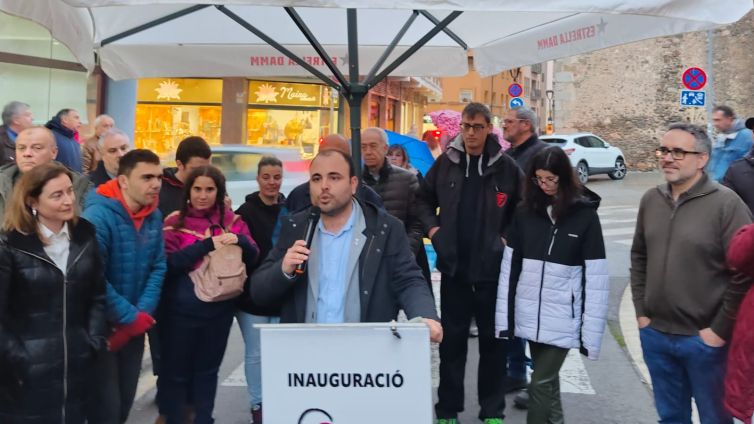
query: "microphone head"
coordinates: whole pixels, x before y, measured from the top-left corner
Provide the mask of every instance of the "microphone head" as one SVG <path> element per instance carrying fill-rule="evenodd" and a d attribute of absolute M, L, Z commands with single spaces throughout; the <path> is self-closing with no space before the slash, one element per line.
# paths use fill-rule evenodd
<path fill-rule="evenodd" d="M 321 213 L 321 209 L 317 206 L 313 206 L 310 208 L 309 219 L 318 219 Z"/>

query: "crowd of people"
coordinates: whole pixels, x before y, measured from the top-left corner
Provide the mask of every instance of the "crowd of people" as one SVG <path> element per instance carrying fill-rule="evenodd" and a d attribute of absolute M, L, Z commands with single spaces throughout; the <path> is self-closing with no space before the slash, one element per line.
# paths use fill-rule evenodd
<path fill-rule="evenodd" d="M 163 168 L 155 152 L 131 148 L 129 138 L 107 114 L 96 117 L 93 136 L 79 142 L 80 118 L 76 110 L 63 109 L 45 126 L 34 126 L 30 106 L 13 101 L 3 109 L 0 146 L 0 423 L 124 424 L 134 403 L 147 337 L 157 383 L 158 424 L 212 423 L 220 367 L 235 317 L 243 336 L 250 421 L 262 424 L 260 335 L 254 324 L 388 322 L 400 311 L 427 324 L 431 341 L 440 344 L 440 381 L 435 411 L 437 424 L 456 424 L 465 404 L 464 381 L 471 322 L 475 320 L 479 337 L 478 418 L 486 424 L 503 424 L 507 393 L 521 389 L 515 404 L 528 409 L 527 424 L 564 423 L 558 375 L 570 348 L 598 360 L 608 312 L 609 276 L 598 209 L 601 197 L 580 184 L 564 150 L 537 139 L 537 115 L 524 107 L 508 111 L 503 122 L 509 149 L 502 150 L 487 106 L 470 102 L 463 111 L 460 131 L 424 176 L 411 166 L 405 148 L 389 145 L 385 130 L 370 127 L 362 131 L 363 170 L 355 168 L 348 140 L 337 134 L 326 136 L 309 168 L 310 180 L 285 195 L 280 192 L 284 165 L 271 155 L 258 161 L 257 190 L 233 212 L 222 172 L 211 164 L 212 149 L 202 137 L 187 137 L 177 146 L 175 168 Z M 651 375 L 660 422 L 690 422 L 692 395 L 703 423 L 730 423 L 732 415 L 748 424 L 754 412 L 754 293 L 749 289 L 754 273 L 754 228 L 751 223 L 752 137 L 728 107 L 715 109 L 715 123 L 720 135 L 713 145 L 705 131 L 690 124 L 671 124 L 655 154 L 667 183 L 648 191 L 641 201 L 631 255 L 631 286 L 644 355 Z M 436 310 L 424 237 L 431 239 L 440 273 L 440 315 Z M 320 215 L 310 244 L 304 234 L 310 212 Z M 527 362 L 534 368 L 529 382 Z"/>

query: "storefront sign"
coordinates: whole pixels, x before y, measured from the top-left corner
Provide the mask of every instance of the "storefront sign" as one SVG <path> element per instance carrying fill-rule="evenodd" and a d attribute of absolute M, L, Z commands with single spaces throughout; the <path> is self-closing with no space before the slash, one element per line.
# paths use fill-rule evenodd
<path fill-rule="evenodd" d="M 192 79 L 170 78 L 150 78 L 138 80 L 137 93 L 137 102 L 144 102 L 198 103 L 222 104 L 222 80 L 218 79 Z"/>
<path fill-rule="evenodd" d="M 329 90 L 323 90 L 324 86 L 317 84 L 304 84 L 262 81 L 249 81 L 249 104 L 262 105 L 310 106 L 317 107 L 329 107 L 332 100 L 330 96 Z M 323 91 L 327 91 L 327 95 L 323 95 Z"/>
<path fill-rule="evenodd" d="M 335 424 L 352 423 L 367 424 L 390 423 L 428 423 L 432 421 L 431 358 L 428 329 L 424 324 L 398 324 L 395 328 L 401 338 L 394 335 L 389 324 L 369 324 L 321 325 L 261 325 L 262 381 L 264 404 L 264 421 L 274 423 L 330 423 Z"/>

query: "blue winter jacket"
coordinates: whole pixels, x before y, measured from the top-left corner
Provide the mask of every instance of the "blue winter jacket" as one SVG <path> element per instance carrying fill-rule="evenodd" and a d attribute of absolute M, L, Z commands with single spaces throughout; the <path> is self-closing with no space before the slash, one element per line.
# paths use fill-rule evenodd
<path fill-rule="evenodd" d="M 139 310 L 153 315 L 158 304 L 166 271 L 166 264 L 162 226 L 162 215 L 158 209 L 146 217 L 138 232 L 129 214 L 117 199 L 106 197 L 92 191 L 87 197 L 85 209 L 82 216 L 96 226 L 96 235 L 105 266 L 107 285 L 106 290 L 107 316 L 110 323 L 125 324 L 133 322 Z"/>
<path fill-rule="evenodd" d="M 721 133 L 713 143 L 708 169 L 709 173 L 714 180 L 718 182 L 722 182 L 723 178 L 732 162 L 744 157 L 752 148 L 752 131 L 746 128 L 742 120 L 736 120 L 730 130 L 726 133 Z"/>

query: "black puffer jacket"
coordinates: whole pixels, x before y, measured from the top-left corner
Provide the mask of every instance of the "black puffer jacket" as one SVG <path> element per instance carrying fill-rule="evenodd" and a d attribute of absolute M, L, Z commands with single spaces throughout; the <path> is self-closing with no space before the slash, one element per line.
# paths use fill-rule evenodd
<path fill-rule="evenodd" d="M 751 150 L 744 158 L 734 161 L 728 169 L 722 182 L 725 185 L 730 188 L 739 195 L 744 202 L 754 214 L 754 150 Z"/>
<path fill-rule="evenodd" d="M 423 247 L 422 236 L 422 225 L 415 213 L 415 197 L 420 185 L 416 175 L 409 171 L 392 165 L 386 159 L 379 171 L 379 181 L 365 168 L 363 174 L 363 182 L 376 191 L 382 199 L 386 211 L 401 221 L 406 228 L 412 252 L 416 255 L 420 247 Z"/>
<path fill-rule="evenodd" d="M 71 237 L 67 273 L 65 277 L 43 250 L 43 245 L 35 234 L 25 235 L 15 231 L 0 236 L 0 422 L 4 424 L 20 424 L 83 423 L 85 419 L 84 406 L 88 391 L 87 380 L 94 354 L 105 347 L 105 279 L 94 228 L 89 222 L 82 219 L 71 230 Z"/>

